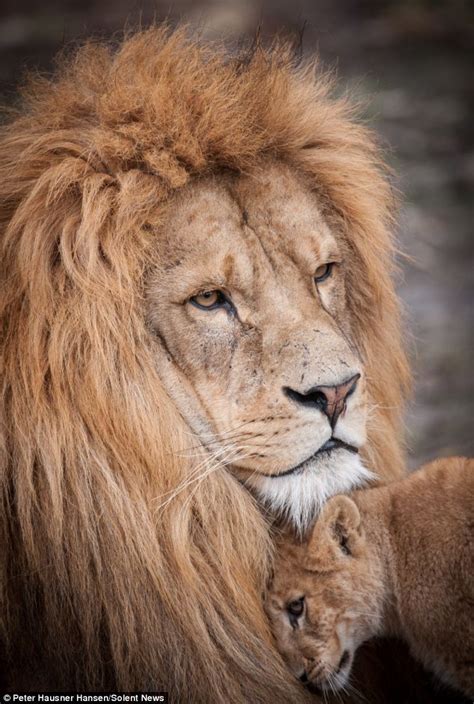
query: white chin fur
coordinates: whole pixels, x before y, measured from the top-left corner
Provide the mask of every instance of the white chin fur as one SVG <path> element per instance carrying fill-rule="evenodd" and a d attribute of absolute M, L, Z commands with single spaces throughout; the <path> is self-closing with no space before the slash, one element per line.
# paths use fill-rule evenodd
<path fill-rule="evenodd" d="M 328 499 L 336 494 L 345 493 L 362 486 L 376 477 L 364 467 L 359 455 L 340 449 L 329 454 L 317 458 L 301 472 L 279 477 L 270 477 L 254 473 L 249 482 L 260 500 L 273 512 L 279 514 L 292 523 L 302 535 L 307 529 Z"/>

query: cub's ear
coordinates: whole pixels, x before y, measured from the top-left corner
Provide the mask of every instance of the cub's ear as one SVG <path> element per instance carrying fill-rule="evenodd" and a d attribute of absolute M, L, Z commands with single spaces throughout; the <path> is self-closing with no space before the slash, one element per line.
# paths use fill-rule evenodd
<path fill-rule="evenodd" d="M 307 544 L 304 567 L 308 570 L 322 572 L 332 570 L 344 559 L 352 555 L 361 539 L 361 519 L 358 507 L 349 497 L 342 495 L 332 498 L 327 502 L 315 524 Z"/>

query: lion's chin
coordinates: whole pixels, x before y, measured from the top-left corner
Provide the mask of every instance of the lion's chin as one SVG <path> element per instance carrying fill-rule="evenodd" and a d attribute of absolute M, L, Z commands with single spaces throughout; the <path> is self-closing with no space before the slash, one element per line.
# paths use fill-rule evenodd
<path fill-rule="evenodd" d="M 318 456 L 306 466 L 304 471 L 284 476 L 268 476 L 254 472 L 247 482 L 261 502 L 270 510 L 293 524 L 300 533 L 304 533 L 329 498 L 334 495 L 348 492 L 364 485 L 375 478 L 374 474 L 363 465 L 359 455 L 344 449 L 338 449 L 328 454 Z"/>

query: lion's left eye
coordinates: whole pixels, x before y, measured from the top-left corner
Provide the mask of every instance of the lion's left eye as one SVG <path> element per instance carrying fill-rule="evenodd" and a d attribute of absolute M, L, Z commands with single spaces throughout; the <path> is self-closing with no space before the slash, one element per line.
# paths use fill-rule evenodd
<path fill-rule="evenodd" d="M 322 265 L 317 268 L 314 274 L 314 279 L 317 284 L 321 283 L 331 276 L 332 270 L 335 263 L 327 263 Z"/>
<path fill-rule="evenodd" d="M 211 290 L 209 291 L 204 291 L 194 296 L 189 299 L 191 303 L 199 308 L 208 310 L 227 305 L 228 301 L 222 291 L 218 290 Z"/>

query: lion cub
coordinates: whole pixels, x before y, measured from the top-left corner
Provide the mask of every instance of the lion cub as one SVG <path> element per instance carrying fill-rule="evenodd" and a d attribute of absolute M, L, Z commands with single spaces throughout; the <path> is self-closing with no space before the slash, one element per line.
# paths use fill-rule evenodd
<path fill-rule="evenodd" d="M 442 680 L 471 697 L 474 693 L 474 460 L 452 458 L 435 461 L 404 479 L 387 486 L 355 492 L 351 497 L 337 496 L 327 502 L 306 543 L 298 543 L 282 538 L 276 559 L 274 576 L 266 601 L 266 607 L 279 648 L 295 675 L 318 691 L 328 691 L 344 688 L 348 681 L 356 648 L 376 634 L 401 637 L 407 642 L 414 656 Z"/>

